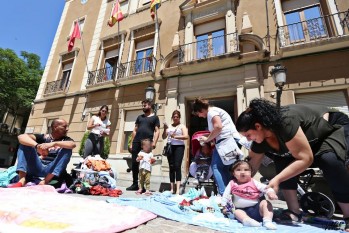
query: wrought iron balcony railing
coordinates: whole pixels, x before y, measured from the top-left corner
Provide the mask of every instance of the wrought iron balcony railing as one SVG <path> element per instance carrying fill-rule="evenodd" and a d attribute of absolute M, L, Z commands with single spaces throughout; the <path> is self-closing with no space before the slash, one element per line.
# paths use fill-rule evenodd
<path fill-rule="evenodd" d="M 65 93 L 68 90 L 69 78 L 65 78 L 50 82 L 47 82 L 45 89 L 44 95 L 55 94 L 61 93 Z"/>
<path fill-rule="evenodd" d="M 116 69 L 115 67 L 106 67 L 108 68 L 104 68 L 93 71 L 89 71 L 88 75 L 87 86 L 103 83 L 105 82 L 114 80 L 115 73 Z"/>
<path fill-rule="evenodd" d="M 183 62 L 187 62 L 201 59 L 205 59 L 221 55 L 228 53 L 231 53 L 239 51 L 239 46 L 237 33 L 229 33 L 231 34 L 226 34 L 219 36 L 195 42 L 182 45 L 179 48 L 179 52 L 178 56 L 179 60 L 179 63 Z"/>
<path fill-rule="evenodd" d="M 123 76 L 123 78 L 126 78 L 132 76 L 153 72 L 155 71 L 155 66 L 157 61 L 156 61 L 155 57 L 151 56 L 149 57 L 148 57 L 141 59 L 134 60 L 123 64 L 124 66 L 129 68 L 129 72 L 127 76 Z M 122 79 L 122 77 L 118 77 L 118 79 Z"/>
<path fill-rule="evenodd" d="M 305 43 L 327 39 L 329 38 L 340 37 L 347 35 L 349 35 L 349 9 L 348 11 L 320 17 L 283 26 L 279 27 L 278 29 L 280 44 L 281 47 L 292 45 Z"/>

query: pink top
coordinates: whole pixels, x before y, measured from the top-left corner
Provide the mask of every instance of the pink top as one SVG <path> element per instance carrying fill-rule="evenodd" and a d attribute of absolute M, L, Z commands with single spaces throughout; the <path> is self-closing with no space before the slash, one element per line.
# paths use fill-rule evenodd
<path fill-rule="evenodd" d="M 230 181 L 231 189 L 231 194 L 236 195 L 243 198 L 253 200 L 259 199 L 262 193 L 261 190 L 259 190 L 253 181 L 253 179 L 252 178 L 249 182 L 242 184 L 238 184 L 233 181 Z"/>

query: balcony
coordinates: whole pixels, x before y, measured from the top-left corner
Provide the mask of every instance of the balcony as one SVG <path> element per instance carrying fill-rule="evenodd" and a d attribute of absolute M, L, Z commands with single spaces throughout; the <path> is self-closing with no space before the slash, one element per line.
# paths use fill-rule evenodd
<path fill-rule="evenodd" d="M 141 59 L 134 60 L 126 63 L 123 63 L 123 67 L 125 67 L 123 74 L 118 76 L 117 82 L 119 85 L 123 85 L 143 81 L 147 81 L 155 79 L 153 78 L 157 61 L 155 57 L 151 56 L 152 57 L 148 57 Z"/>
<path fill-rule="evenodd" d="M 44 96 L 59 94 L 63 94 L 67 92 L 69 84 L 70 83 L 69 79 L 60 79 L 55 81 L 49 82 L 47 82 L 44 93 Z"/>
<path fill-rule="evenodd" d="M 125 67 L 123 64 L 119 64 L 118 67 L 108 67 L 101 69 L 100 69 L 93 71 L 89 71 L 88 76 L 88 78 L 86 86 L 88 88 L 99 86 L 103 86 L 108 85 L 114 86 L 114 81 L 117 79 L 121 78 L 125 75 L 125 71 L 126 71 Z"/>
<path fill-rule="evenodd" d="M 180 63 L 206 59 L 226 54 L 238 52 L 239 48 L 238 38 L 237 33 L 232 33 L 230 34 L 225 34 L 221 36 L 213 37 L 208 39 L 202 40 L 195 42 L 182 45 L 179 48 L 179 55 L 178 53 L 179 63 Z"/>
<path fill-rule="evenodd" d="M 298 45 L 307 44 L 315 42 L 332 40 L 331 43 L 335 42 L 337 38 L 341 38 L 349 35 L 349 11 L 344 12 L 340 12 L 332 15 L 328 15 L 308 20 L 279 27 L 278 30 L 280 45 L 281 48 L 286 47 Z"/>

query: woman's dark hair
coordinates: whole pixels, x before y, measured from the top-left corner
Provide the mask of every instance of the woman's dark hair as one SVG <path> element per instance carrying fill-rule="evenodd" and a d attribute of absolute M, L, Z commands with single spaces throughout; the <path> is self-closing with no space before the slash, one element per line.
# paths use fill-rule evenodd
<path fill-rule="evenodd" d="M 239 116 L 236 122 L 236 128 L 238 132 L 245 132 L 251 129 L 256 129 L 254 124 L 258 123 L 260 124 L 265 128 L 271 130 L 275 132 L 281 127 L 283 119 L 282 112 L 285 109 L 283 108 L 278 109 L 275 103 L 269 101 L 265 99 L 256 98 L 251 101 L 248 108 L 243 112 Z"/>
<path fill-rule="evenodd" d="M 98 116 L 101 117 L 101 111 L 105 108 L 108 114 L 109 109 L 107 105 L 102 105 L 98 113 Z"/>
<path fill-rule="evenodd" d="M 174 110 L 172 114 L 172 118 L 171 116 L 172 119 L 175 115 L 178 115 L 179 118 L 181 118 L 181 114 L 180 111 L 176 110 Z"/>
<path fill-rule="evenodd" d="M 207 110 L 210 105 L 208 100 L 203 99 L 200 97 L 199 97 L 195 99 L 192 106 L 193 112 L 193 113 L 197 113 L 202 111 L 203 109 Z"/>

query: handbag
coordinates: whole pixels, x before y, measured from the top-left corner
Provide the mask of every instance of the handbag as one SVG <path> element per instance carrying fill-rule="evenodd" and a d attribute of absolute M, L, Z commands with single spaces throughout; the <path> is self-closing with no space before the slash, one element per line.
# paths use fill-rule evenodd
<path fill-rule="evenodd" d="M 170 135 L 168 135 L 167 142 L 165 146 L 164 147 L 162 154 L 164 156 L 168 156 L 172 155 L 172 148 L 170 140 L 169 142 Z M 175 130 L 172 134 L 173 135 L 177 130 L 179 126 L 180 125 L 178 125 Z"/>
<path fill-rule="evenodd" d="M 242 152 L 238 146 L 234 138 L 232 137 L 228 137 L 230 138 L 227 138 L 215 145 L 217 151 L 224 165 L 229 165 L 233 163 L 237 160 L 241 160 L 243 157 L 244 156 Z"/>
<path fill-rule="evenodd" d="M 170 156 L 172 153 L 172 147 L 170 142 L 167 142 L 165 146 L 164 147 L 162 154 L 164 156 Z"/>

